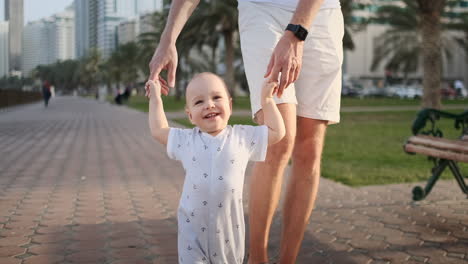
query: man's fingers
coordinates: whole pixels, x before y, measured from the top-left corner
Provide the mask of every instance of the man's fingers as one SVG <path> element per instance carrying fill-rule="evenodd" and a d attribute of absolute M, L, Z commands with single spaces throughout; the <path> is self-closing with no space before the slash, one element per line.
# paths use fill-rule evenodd
<path fill-rule="evenodd" d="M 152 66 L 150 62 L 150 75 L 149 80 L 156 81 L 159 79 L 159 75 L 162 69 L 160 66 L 158 66 L 154 68 Z"/>
<path fill-rule="evenodd" d="M 273 55 L 270 59 L 269 63 L 267 67 L 267 70 L 264 76 L 264 78 L 266 78 L 270 75 L 275 61 L 274 57 Z"/>
<path fill-rule="evenodd" d="M 168 71 L 168 83 L 169 87 L 174 87 L 175 85 L 176 70 L 177 64 L 172 64 L 172 63 L 167 66 L 169 66 Z"/>
<path fill-rule="evenodd" d="M 166 86 L 162 86 L 161 89 L 161 93 L 165 95 L 166 96 L 167 96 L 169 92 L 169 88 Z"/>
<path fill-rule="evenodd" d="M 296 81 L 298 76 L 297 67 L 292 67 L 290 71 L 290 82 L 292 83 Z"/>
<path fill-rule="evenodd" d="M 159 80 L 162 85 L 168 86 L 168 84 L 166 80 L 161 76 L 159 76 Z"/>
<path fill-rule="evenodd" d="M 281 72 L 281 78 L 279 88 L 279 92 L 278 96 L 280 97 L 281 95 L 282 97 L 283 91 L 289 84 L 290 76 L 290 67 L 288 66 L 287 70 Z"/>

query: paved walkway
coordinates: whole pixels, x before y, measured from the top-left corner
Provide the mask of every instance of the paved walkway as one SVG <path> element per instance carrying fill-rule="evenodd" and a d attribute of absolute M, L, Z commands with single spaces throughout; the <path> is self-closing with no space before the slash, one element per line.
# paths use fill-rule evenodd
<path fill-rule="evenodd" d="M 176 209 L 183 179 L 183 168 L 166 157 L 165 150 L 150 138 L 146 115 L 129 109 L 78 98 L 64 97 L 52 101 L 48 110 L 38 103 L 0 112 L 0 264 L 61 263 L 127 263 L 177 263 L 176 240 Z M 353 264 L 372 263 L 468 263 L 468 200 L 460 192 L 454 181 L 440 181 L 427 200 L 420 203 L 410 203 L 410 192 L 413 184 L 406 184 L 352 188 L 322 178 L 318 201 L 297 263 L 349 263 Z M 276 217 L 272 230 L 270 251 L 273 257 L 278 253 L 280 222 Z"/>

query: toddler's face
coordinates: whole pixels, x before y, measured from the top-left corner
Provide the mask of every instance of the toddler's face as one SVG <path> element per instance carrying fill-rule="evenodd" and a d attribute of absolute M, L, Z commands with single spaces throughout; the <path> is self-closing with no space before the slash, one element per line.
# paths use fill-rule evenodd
<path fill-rule="evenodd" d="M 226 127 L 232 111 L 231 99 L 228 94 L 221 80 L 216 76 L 212 74 L 202 74 L 202 75 L 191 81 L 187 87 L 186 98 L 187 104 L 186 111 L 191 122 L 198 127 L 204 132 L 215 136 Z"/>

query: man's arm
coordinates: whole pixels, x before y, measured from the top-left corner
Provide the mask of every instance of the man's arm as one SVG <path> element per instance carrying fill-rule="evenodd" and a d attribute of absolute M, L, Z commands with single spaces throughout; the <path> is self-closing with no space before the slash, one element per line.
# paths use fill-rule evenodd
<path fill-rule="evenodd" d="M 175 44 L 177 39 L 185 24 L 195 8 L 199 4 L 200 0 L 174 0 L 172 3 L 167 22 L 163 31 L 160 42 L 153 56 L 149 65 L 150 69 L 150 75 L 149 80 L 156 81 L 160 80 L 159 75 L 162 70 L 168 70 L 168 83 L 163 82 L 162 87 L 162 93 L 167 95 L 168 91 L 168 87 L 174 87 L 175 83 L 175 75 L 178 61 L 178 58 Z"/>
<path fill-rule="evenodd" d="M 167 119 L 164 112 L 162 99 L 161 98 L 161 86 L 158 81 L 154 82 L 154 81 L 149 80 L 146 85 L 150 91 L 149 114 L 149 124 L 152 137 L 165 146 L 167 144 L 170 127 L 168 125 Z"/>
<path fill-rule="evenodd" d="M 279 74 L 281 73 L 281 78 L 278 90 L 278 97 L 281 97 L 284 89 L 297 80 L 302 66 L 303 47 L 304 43 L 297 38 L 291 31 L 285 31 L 282 37 L 277 44 L 272 54 L 266 73 L 264 77 L 269 77 L 271 81 L 278 81 Z M 299 2 L 295 12 L 290 22 L 292 24 L 299 24 L 306 29 L 310 28 L 312 22 L 324 0 L 299 0 Z"/>
<path fill-rule="evenodd" d="M 276 143 L 280 141 L 285 135 L 285 125 L 282 117 L 277 107 L 276 103 L 273 99 L 273 94 L 277 93 L 277 83 L 265 81 L 262 88 L 262 99 L 261 101 L 264 119 L 264 123 L 268 128 L 268 144 L 271 145 Z"/>

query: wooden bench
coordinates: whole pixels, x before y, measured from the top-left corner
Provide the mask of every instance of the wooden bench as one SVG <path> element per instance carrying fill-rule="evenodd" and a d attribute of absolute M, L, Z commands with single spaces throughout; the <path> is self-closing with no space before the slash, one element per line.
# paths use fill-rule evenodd
<path fill-rule="evenodd" d="M 468 110 L 458 115 L 441 111 L 434 109 L 423 109 L 418 114 L 415 121 L 413 122 L 412 131 L 414 136 L 411 136 L 404 145 L 405 152 L 412 154 L 421 154 L 427 156 L 432 161 L 434 165 L 431 171 L 432 175 L 424 188 L 418 186 L 413 189 L 413 200 L 417 201 L 425 198 L 430 192 L 444 170 L 449 167 L 462 191 L 468 196 L 468 189 L 460 169 L 457 163 L 459 162 L 468 163 Z M 456 139 L 445 139 L 443 133 L 437 125 L 437 122 L 442 118 L 447 118 L 454 121 L 454 128 L 461 131 L 461 135 Z"/>

